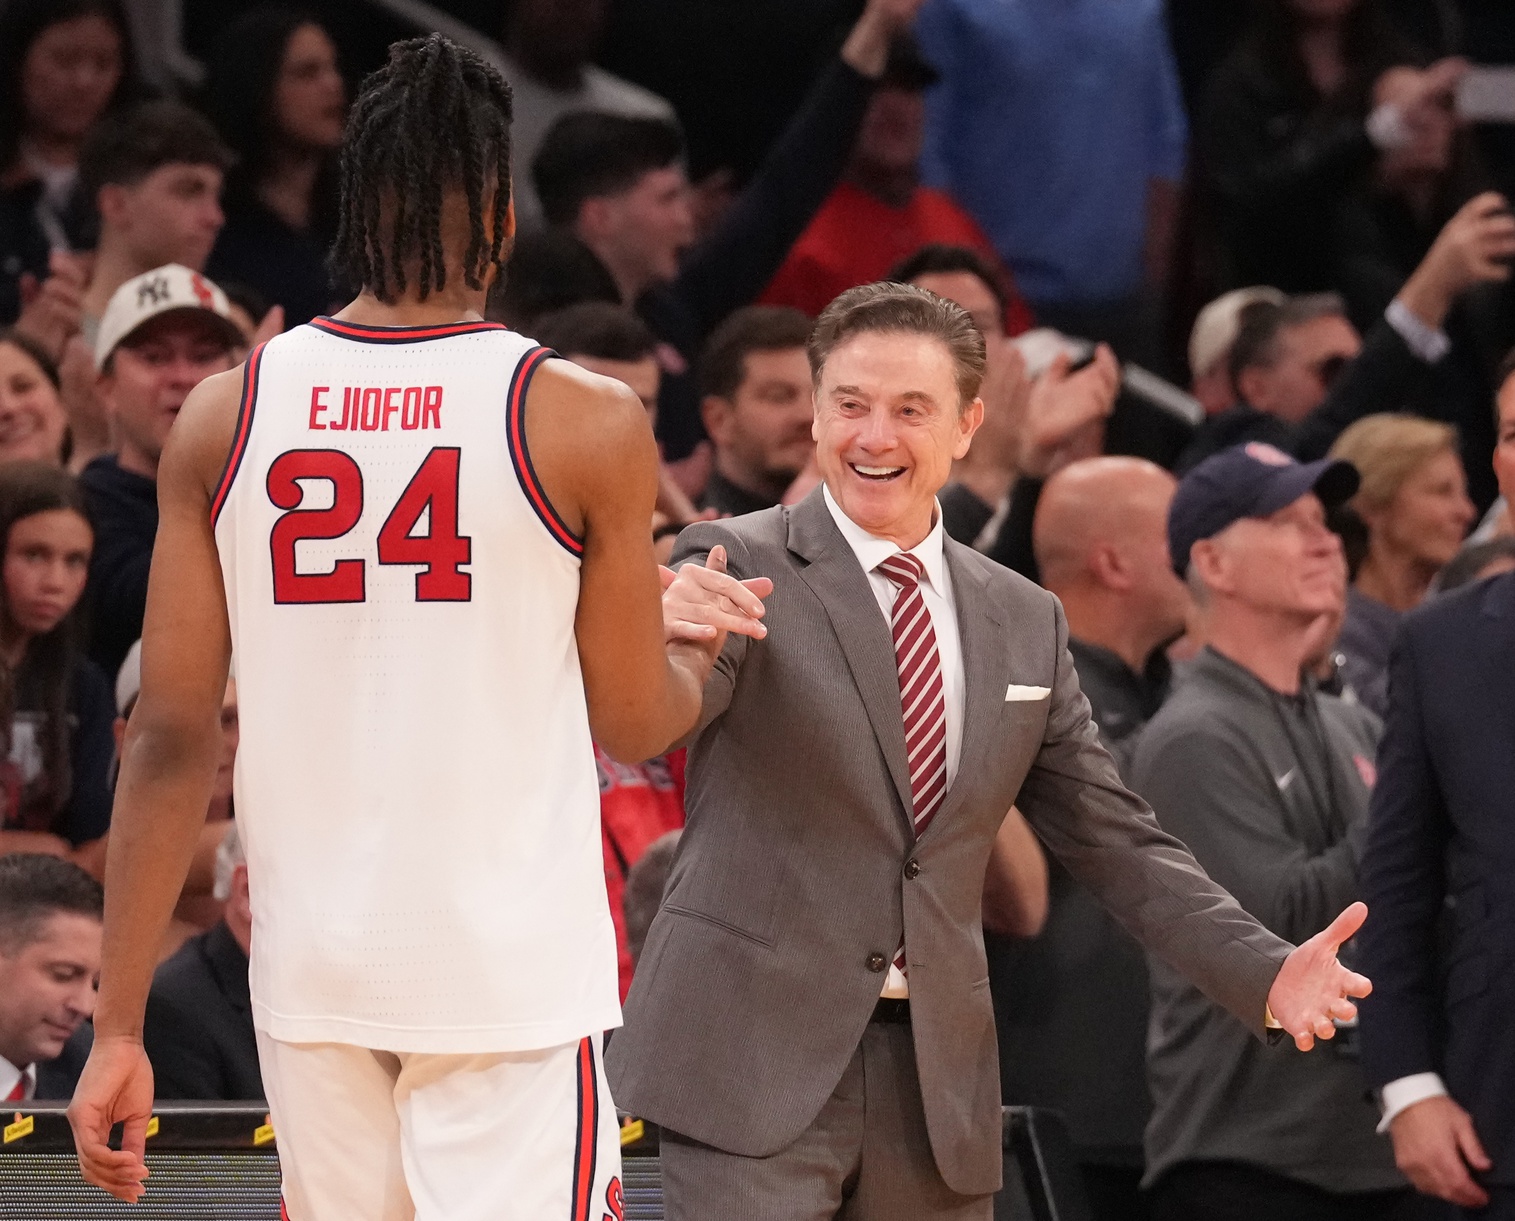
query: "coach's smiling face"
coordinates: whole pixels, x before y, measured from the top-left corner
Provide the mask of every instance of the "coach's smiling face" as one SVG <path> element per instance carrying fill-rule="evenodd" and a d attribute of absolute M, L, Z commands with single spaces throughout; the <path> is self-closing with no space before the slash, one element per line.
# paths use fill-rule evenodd
<path fill-rule="evenodd" d="M 813 429 L 819 467 L 830 493 L 850 519 L 875 536 L 889 539 L 906 551 L 919 544 L 932 529 L 936 494 L 948 481 L 953 461 L 964 456 L 984 414 L 982 401 L 961 402 L 952 353 L 943 341 L 915 333 L 863 332 L 843 340 L 828 355 L 820 372 Z"/>

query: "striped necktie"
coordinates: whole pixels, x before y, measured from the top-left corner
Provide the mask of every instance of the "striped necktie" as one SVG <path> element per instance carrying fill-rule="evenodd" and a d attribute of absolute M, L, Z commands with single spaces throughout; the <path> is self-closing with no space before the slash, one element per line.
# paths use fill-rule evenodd
<path fill-rule="evenodd" d="M 20 1102 L 26 1099 L 27 1076 L 24 1071 L 5 1098 L 4 1102 Z"/>

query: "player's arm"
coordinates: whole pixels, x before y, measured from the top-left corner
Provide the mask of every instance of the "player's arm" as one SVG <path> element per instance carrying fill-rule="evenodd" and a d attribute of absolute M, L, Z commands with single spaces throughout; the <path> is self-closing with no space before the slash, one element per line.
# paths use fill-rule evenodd
<path fill-rule="evenodd" d="M 144 1009 L 161 942 L 201 836 L 221 748 L 220 710 L 228 674 L 231 646 L 222 577 L 210 519 L 211 496 L 229 449 L 240 391 L 240 370 L 206 380 L 187 399 L 161 458 L 158 485 L 160 518 L 151 572 L 143 636 L 141 692 L 126 732 L 106 864 L 104 945 L 94 1045 L 69 1111 L 84 1177 L 122 1199 L 135 1200 L 143 1190 L 145 1129 L 152 1107 L 152 1074 L 141 1045 Z M 111 1151 L 106 1144 L 112 1123 L 125 1121 L 121 1150 Z"/>
<path fill-rule="evenodd" d="M 654 557 L 651 527 L 659 480 L 658 454 L 646 412 L 634 394 L 618 382 L 590 374 L 564 362 L 551 362 L 541 367 L 528 393 L 527 420 L 528 445 L 547 495 L 584 542 L 576 633 L 591 726 L 596 741 L 614 757 L 631 762 L 659 755 L 696 724 L 704 683 L 729 630 L 761 633 L 762 598 L 740 583 L 722 574 L 710 599 L 726 601 L 709 612 L 723 624 L 701 640 L 679 639 L 665 629 L 659 570 Z"/>

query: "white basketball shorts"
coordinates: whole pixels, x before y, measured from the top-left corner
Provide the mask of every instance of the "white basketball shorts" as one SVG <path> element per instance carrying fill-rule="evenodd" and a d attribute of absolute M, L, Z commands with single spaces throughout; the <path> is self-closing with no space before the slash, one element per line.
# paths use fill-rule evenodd
<path fill-rule="evenodd" d="M 285 1214 L 289 1221 L 616 1221 L 623 1217 L 618 1120 L 604 1076 L 600 1035 L 541 1051 L 475 1055 L 393 1053 L 334 1043 L 298 1044 L 279 1041 L 257 1032 L 263 1079 L 281 1162 Z"/>

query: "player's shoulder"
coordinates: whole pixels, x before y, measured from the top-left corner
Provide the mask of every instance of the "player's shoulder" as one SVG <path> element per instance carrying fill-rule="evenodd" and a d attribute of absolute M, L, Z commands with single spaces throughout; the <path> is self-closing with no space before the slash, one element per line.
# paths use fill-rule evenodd
<path fill-rule="evenodd" d="M 649 430 L 647 413 L 639 398 L 624 384 L 617 380 L 591 372 L 565 359 L 546 359 L 536 368 L 528 391 L 527 410 L 535 419 L 532 424 L 554 422 L 579 441 L 593 447 L 613 450 L 634 435 L 640 436 Z"/>

